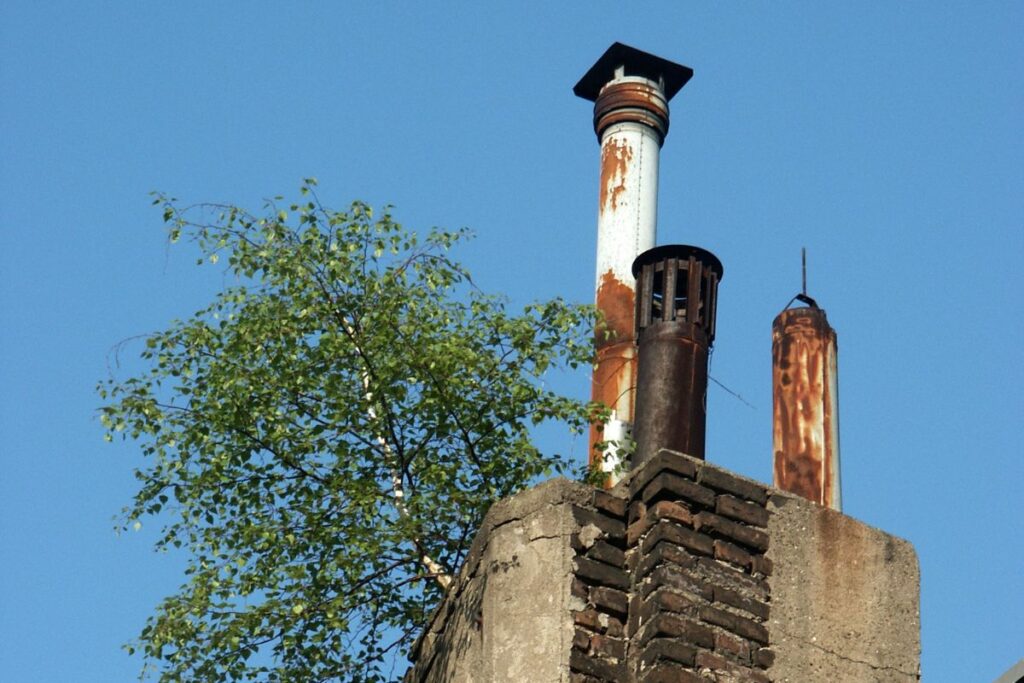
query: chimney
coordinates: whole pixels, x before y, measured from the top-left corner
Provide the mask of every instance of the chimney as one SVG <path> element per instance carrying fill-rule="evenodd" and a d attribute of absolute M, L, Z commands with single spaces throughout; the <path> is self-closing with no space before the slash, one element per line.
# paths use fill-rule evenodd
<path fill-rule="evenodd" d="M 598 302 L 620 336 L 604 341 L 593 394 L 618 412 L 603 431 L 606 441 L 633 414 L 624 398 L 635 394 L 635 449 L 628 481 L 604 490 L 557 477 L 492 505 L 460 568 L 413 648 L 404 683 L 442 683 L 455 680 L 518 681 L 874 681 L 917 683 L 920 678 L 920 576 L 918 559 L 911 544 L 807 499 L 815 496 L 778 490 L 704 461 L 708 362 L 716 331 L 717 294 L 724 268 L 713 254 L 696 246 L 670 245 L 654 248 L 653 189 L 633 181 L 652 169 L 636 166 L 637 155 L 655 159 L 668 122 L 664 103 L 690 75 L 670 86 L 673 65 L 616 44 L 578 85 L 575 93 L 598 102 L 594 112 L 603 158 L 598 274 Z M 775 321 L 776 441 L 776 483 L 788 462 L 811 461 L 796 435 L 835 446 L 834 409 L 835 335 L 805 287 L 797 299 L 809 307 L 783 311 Z M 838 449 L 821 456 L 821 462 L 834 464 L 833 487 L 838 496 Z M 637 72 L 636 61 L 668 65 L 663 72 Z M 607 394 L 603 380 L 617 383 Z"/>
<path fill-rule="evenodd" d="M 723 276 L 723 266 L 713 254 L 701 248 L 684 245 L 668 245 L 646 251 L 636 259 L 632 267 L 637 286 L 636 327 L 638 334 L 638 365 L 635 438 L 637 443 L 631 468 L 637 469 L 664 447 L 704 460 L 705 454 L 706 400 L 709 352 L 714 339 L 718 284 Z"/>
<path fill-rule="evenodd" d="M 596 304 L 606 322 L 596 334 L 597 358 L 592 378 L 592 398 L 612 409 L 609 421 L 601 428 L 592 428 L 590 438 L 590 461 L 604 471 L 612 472 L 618 464 L 618 446 L 627 440 L 632 427 L 636 371 L 635 290 L 631 267 L 635 257 L 655 245 L 659 156 L 669 125 L 668 102 L 692 76 L 692 69 L 615 42 L 573 88 L 576 95 L 594 103 L 594 128 L 601 146 L 596 282 Z M 609 443 L 602 454 L 594 448 L 600 441 Z"/>
<path fill-rule="evenodd" d="M 793 297 L 808 306 L 784 309 L 775 319 L 772 328 L 773 386 L 773 486 L 836 510 L 841 510 L 837 377 L 837 339 L 835 330 L 828 323 L 826 314 L 807 293 Z"/>

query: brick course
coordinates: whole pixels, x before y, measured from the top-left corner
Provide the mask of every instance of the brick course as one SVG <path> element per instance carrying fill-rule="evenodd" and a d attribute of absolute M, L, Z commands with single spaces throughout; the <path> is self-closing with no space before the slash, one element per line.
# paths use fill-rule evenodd
<path fill-rule="evenodd" d="M 572 680 L 593 683 L 697 682 L 716 678 L 768 683 L 767 668 L 774 662 L 766 626 L 769 615 L 771 564 L 764 555 L 769 546 L 767 488 L 685 456 L 663 451 L 633 473 L 628 485 L 595 493 L 592 506 L 574 511 L 583 529 L 574 542 L 576 570 L 572 593 L 587 603 L 574 616 L 577 627 L 570 664 Z"/>
<path fill-rule="evenodd" d="M 557 478 L 494 505 L 482 525 L 456 580 L 414 648 L 406 683 L 442 683 L 471 680 L 529 680 L 613 683 L 803 680 L 872 680 L 872 671 L 884 669 L 899 683 L 919 682 L 918 568 L 911 545 L 835 512 L 686 456 L 662 451 L 610 492 Z M 787 636 L 773 639 L 769 623 Z M 824 551 L 829 560 L 818 568 Z"/>

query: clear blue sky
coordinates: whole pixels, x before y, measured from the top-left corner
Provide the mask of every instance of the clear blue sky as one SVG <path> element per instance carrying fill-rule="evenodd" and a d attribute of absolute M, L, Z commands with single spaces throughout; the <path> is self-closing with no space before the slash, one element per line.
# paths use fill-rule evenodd
<path fill-rule="evenodd" d="M 147 193 L 158 188 L 184 199 L 259 205 L 261 198 L 294 192 L 303 176 L 318 176 L 324 200 L 341 207 L 354 198 L 396 205 L 396 215 L 409 226 L 474 227 L 479 237 L 460 254 L 485 289 L 506 292 L 515 303 L 558 295 L 589 302 L 593 295 L 598 152 L 589 104 L 572 96 L 571 87 L 611 42 L 619 40 L 695 68 L 696 76 L 677 98 L 662 160 L 659 243 L 686 242 L 713 250 L 725 264 L 712 375 L 753 403 L 752 409 L 713 387 L 709 407 L 709 460 L 762 480 L 770 480 L 770 324 L 799 286 L 799 247 L 809 248 L 810 291 L 826 308 L 839 336 L 844 511 L 915 543 L 922 568 L 923 668 L 925 682 L 991 681 L 1024 655 L 1024 426 L 1024 304 L 1024 3 L 932 2 L 742 3 L 560 3 L 377 4 L 357 10 L 326 2 L 265 3 L 6 2 L 0 12 L 0 517 L 0 676 L 5 682 L 132 681 L 141 663 L 120 651 L 158 600 L 178 587 L 181 559 L 153 553 L 154 526 L 116 538 L 112 518 L 130 497 L 139 456 L 130 444 L 105 444 L 95 414 L 94 382 L 106 375 L 115 342 L 157 329 L 200 308 L 222 282 L 219 270 L 195 267 L 188 245 L 170 247 Z M 586 396 L 588 379 L 581 374 L 570 389 Z M 585 443 L 555 443 L 583 457 Z"/>

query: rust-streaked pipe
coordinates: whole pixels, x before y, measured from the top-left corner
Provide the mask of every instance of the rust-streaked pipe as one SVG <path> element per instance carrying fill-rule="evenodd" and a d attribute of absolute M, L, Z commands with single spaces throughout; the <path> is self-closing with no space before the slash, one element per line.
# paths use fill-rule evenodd
<path fill-rule="evenodd" d="M 637 278 L 636 325 L 639 333 L 635 436 L 636 446 L 631 465 L 634 470 L 665 448 L 685 453 L 701 459 L 705 458 L 706 402 L 709 351 L 714 340 L 718 285 L 723 275 L 723 268 L 718 258 L 706 250 L 686 245 L 666 245 L 645 252 L 637 258 L 632 268 Z"/>
<path fill-rule="evenodd" d="M 841 510 L 840 459 L 838 418 L 837 339 L 835 331 L 828 323 L 825 311 L 815 305 L 783 310 L 774 320 L 772 329 L 773 383 L 773 416 L 774 486 L 836 510 Z"/>
<path fill-rule="evenodd" d="M 604 316 L 604 325 L 596 331 L 596 362 L 592 378 L 592 398 L 612 410 L 608 423 L 592 428 L 590 438 L 590 464 L 610 473 L 618 467 L 618 447 L 628 439 L 632 428 L 636 361 L 634 317 L 635 291 L 631 268 L 634 258 L 655 245 L 660 148 L 669 128 L 668 102 L 692 76 L 691 69 L 615 42 L 574 87 L 575 94 L 594 103 L 594 125 L 601 147 L 595 303 Z M 601 442 L 608 443 L 601 452 L 594 447 Z"/>

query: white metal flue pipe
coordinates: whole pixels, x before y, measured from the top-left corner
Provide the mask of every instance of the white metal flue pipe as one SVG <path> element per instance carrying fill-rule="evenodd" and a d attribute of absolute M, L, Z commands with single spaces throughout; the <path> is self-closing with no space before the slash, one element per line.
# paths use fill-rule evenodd
<path fill-rule="evenodd" d="M 601 133 L 601 167 L 598 216 L 597 257 L 597 273 L 596 290 L 600 290 L 605 278 L 609 276 L 632 287 L 633 278 L 631 271 L 632 263 L 639 254 L 654 247 L 656 238 L 659 161 L 662 140 L 660 133 L 649 125 L 631 120 L 626 120 L 607 127 Z M 652 94 L 664 96 L 658 83 L 639 78 L 619 78 L 610 82 L 607 87 L 630 82 L 645 85 Z"/>
<path fill-rule="evenodd" d="M 615 484 L 615 470 L 620 467 L 619 455 L 632 430 L 636 371 L 635 284 L 631 269 L 635 257 L 656 245 L 659 152 L 669 126 L 668 101 L 693 74 L 690 69 L 617 43 L 610 48 L 574 88 L 575 94 L 594 102 L 594 124 L 601 148 L 595 298 L 605 322 L 597 331 L 597 357 L 592 380 L 592 398 L 611 409 L 608 421 L 590 431 L 590 464 L 609 473 L 607 484 Z"/>
<path fill-rule="evenodd" d="M 633 326 L 635 303 L 635 285 L 631 270 L 632 263 L 638 255 L 656 244 L 658 180 L 662 134 L 646 121 L 627 119 L 604 128 L 600 133 L 601 152 L 595 294 L 596 305 L 604 312 L 611 337 L 598 340 L 601 352 L 594 378 L 593 397 L 613 409 L 599 440 L 606 442 L 601 467 L 615 484 L 620 466 L 620 453 L 632 430 L 636 360 L 635 333 Z M 622 76 L 620 67 L 616 77 L 604 87 L 602 94 L 632 84 L 639 86 L 653 102 L 667 109 L 660 83 L 643 78 Z M 646 112 L 638 111 L 638 119 Z"/>

